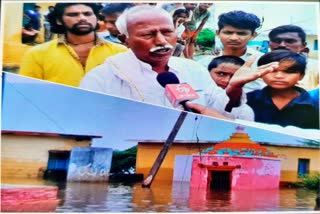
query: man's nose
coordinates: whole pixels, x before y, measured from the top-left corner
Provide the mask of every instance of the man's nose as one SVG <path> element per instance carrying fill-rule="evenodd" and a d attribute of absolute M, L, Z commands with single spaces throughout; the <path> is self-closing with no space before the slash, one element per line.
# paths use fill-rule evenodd
<path fill-rule="evenodd" d="M 232 33 L 229 38 L 233 40 L 237 40 L 239 38 L 237 34 L 236 33 Z"/>
<path fill-rule="evenodd" d="M 86 20 L 88 18 L 82 13 L 80 13 L 79 16 L 79 20 Z"/>
<path fill-rule="evenodd" d="M 279 44 L 280 47 L 286 47 L 286 43 L 283 39 Z"/>
<path fill-rule="evenodd" d="M 168 43 L 165 36 L 161 33 L 160 32 L 156 34 L 155 39 L 155 43 L 158 45 L 164 45 Z"/>

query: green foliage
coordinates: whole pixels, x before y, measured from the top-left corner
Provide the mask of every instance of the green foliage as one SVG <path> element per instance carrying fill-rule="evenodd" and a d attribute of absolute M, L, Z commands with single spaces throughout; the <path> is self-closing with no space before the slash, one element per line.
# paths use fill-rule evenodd
<path fill-rule="evenodd" d="M 197 45 L 199 45 L 208 48 L 212 48 L 214 46 L 215 42 L 215 32 L 213 30 L 206 28 L 199 33 L 199 34 L 196 41 Z"/>
<path fill-rule="evenodd" d="M 320 173 L 319 173 L 315 175 L 305 175 L 301 177 L 302 181 L 302 186 L 307 189 L 314 190 L 318 192 L 320 191 Z"/>
<path fill-rule="evenodd" d="M 134 173 L 131 171 L 135 170 L 136 159 L 137 147 L 135 146 L 133 147 L 123 151 L 114 151 L 113 154 L 112 159 L 112 163 L 110 173 Z"/>

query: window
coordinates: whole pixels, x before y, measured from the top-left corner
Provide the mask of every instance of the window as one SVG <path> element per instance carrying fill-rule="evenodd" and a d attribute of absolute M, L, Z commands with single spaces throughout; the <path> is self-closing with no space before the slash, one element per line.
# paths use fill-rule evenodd
<path fill-rule="evenodd" d="M 303 159 L 299 158 L 298 161 L 298 176 L 302 176 L 308 174 L 309 172 L 310 159 Z"/>
<path fill-rule="evenodd" d="M 318 40 L 316 40 L 318 39 L 314 40 L 314 50 L 317 51 L 318 51 Z"/>

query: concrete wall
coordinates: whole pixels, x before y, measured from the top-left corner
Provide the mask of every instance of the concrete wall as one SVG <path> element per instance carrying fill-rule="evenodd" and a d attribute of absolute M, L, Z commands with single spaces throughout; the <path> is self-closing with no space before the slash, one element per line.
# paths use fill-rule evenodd
<path fill-rule="evenodd" d="M 48 158 L 48 150 L 65 150 L 70 151 L 74 146 L 81 147 L 85 147 L 90 145 L 90 141 L 83 141 L 79 142 L 74 140 L 60 137 L 27 136 L 6 134 L 2 134 L 1 139 L 1 178 L 5 177 L 24 178 L 36 178 L 42 175 L 47 166 Z"/>
<path fill-rule="evenodd" d="M 170 148 L 162 164 L 160 169 L 157 174 L 154 181 L 172 181 L 173 177 L 173 171 L 175 159 L 175 155 L 190 155 L 199 152 L 199 145 L 201 150 L 207 148 L 211 145 L 212 146 L 213 144 L 173 144 Z M 153 143 L 145 143 L 141 144 L 138 144 L 136 164 L 136 173 L 143 174 L 145 179 L 146 178 L 161 149 L 163 144 Z"/>
<path fill-rule="evenodd" d="M 192 159 L 193 159 L 191 155 L 176 155 L 175 157 L 173 177 L 173 181 L 188 182 L 190 181 L 191 177 L 192 163 Z"/>
<path fill-rule="evenodd" d="M 267 149 L 278 155 L 281 160 L 281 174 L 280 181 L 285 182 L 295 182 L 300 181 L 298 177 L 297 171 L 298 167 L 298 159 L 303 158 L 310 159 L 310 173 L 312 174 L 320 171 L 320 149 L 312 148 L 284 147 L 264 145 Z M 175 155 L 186 155 L 197 154 L 200 150 L 208 148 L 213 146 L 215 144 L 208 144 L 200 143 L 196 144 L 176 143 L 171 146 L 169 151 L 155 179 L 155 180 L 172 181 L 174 172 L 173 171 L 175 164 Z M 162 147 L 163 143 L 139 143 L 138 145 L 136 167 L 136 172 L 144 175 L 144 179 L 147 176 L 152 166 Z"/>
<path fill-rule="evenodd" d="M 108 148 L 95 148 L 91 147 L 85 148 L 78 147 L 72 149 L 70 159 L 68 172 L 67 179 L 69 181 L 107 181 L 111 166 L 112 156 L 112 149 Z"/>

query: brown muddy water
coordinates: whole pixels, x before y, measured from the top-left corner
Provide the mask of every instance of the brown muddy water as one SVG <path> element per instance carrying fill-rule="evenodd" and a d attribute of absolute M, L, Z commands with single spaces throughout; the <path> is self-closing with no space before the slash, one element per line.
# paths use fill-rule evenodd
<path fill-rule="evenodd" d="M 58 195 L 60 202 L 55 212 L 200 212 L 217 211 L 222 212 L 229 211 L 300 211 L 310 211 L 314 210 L 316 193 L 311 191 L 300 188 L 281 188 L 277 190 L 241 191 L 215 192 L 189 188 L 189 183 L 184 183 L 178 182 L 173 184 L 154 182 L 150 188 L 143 188 L 140 183 L 131 184 L 117 183 L 79 183 L 75 182 L 61 183 L 57 183 L 40 180 L 2 180 L 2 183 L 21 184 L 48 185 L 56 185 L 60 188 Z"/>

